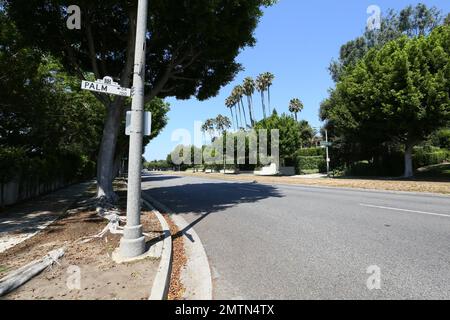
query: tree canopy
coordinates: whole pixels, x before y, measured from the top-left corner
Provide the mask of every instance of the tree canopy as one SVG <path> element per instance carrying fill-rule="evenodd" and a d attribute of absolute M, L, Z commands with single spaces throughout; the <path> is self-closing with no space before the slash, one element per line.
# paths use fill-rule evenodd
<path fill-rule="evenodd" d="M 149 102 L 154 98 L 175 97 L 179 99 L 187 99 L 193 96 L 203 100 L 216 95 L 221 87 L 231 81 L 243 67 L 234 60 L 242 48 L 256 44 L 253 33 L 262 14 L 262 6 L 270 6 L 276 1 L 270 0 L 189 0 L 185 1 L 173 0 L 153 0 L 149 5 L 145 79 L 145 102 Z M 107 75 L 112 77 L 124 87 L 130 87 L 133 68 L 137 6 L 136 1 L 124 0 L 110 1 L 68 0 L 6 0 L 6 8 L 29 45 L 37 47 L 61 60 L 66 70 L 82 79 L 89 77 L 101 78 Z M 114 159 L 118 157 L 116 148 L 123 111 L 126 106 L 126 100 L 122 97 L 111 98 L 107 96 L 95 95 L 107 108 L 107 113 L 99 155 L 98 174 L 98 196 L 114 200 L 112 185 Z M 66 21 L 69 15 L 67 9 L 69 5 L 79 5 L 82 14 L 80 30 L 69 30 L 66 26 Z"/>
<path fill-rule="evenodd" d="M 448 124 L 450 119 L 450 26 L 437 27 L 428 37 L 423 35 L 410 39 L 405 36 L 390 42 L 379 49 L 373 48 L 352 68 L 348 68 L 341 78 L 328 100 L 323 103 L 321 117 L 332 124 L 337 135 L 343 135 L 355 142 L 365 143 L 375 146 L 385 142 L 399 142 L 405 145 L 405 176 L 412 176 L 411 154 L 413 146 L 422 141 L 434 131 Z"/>

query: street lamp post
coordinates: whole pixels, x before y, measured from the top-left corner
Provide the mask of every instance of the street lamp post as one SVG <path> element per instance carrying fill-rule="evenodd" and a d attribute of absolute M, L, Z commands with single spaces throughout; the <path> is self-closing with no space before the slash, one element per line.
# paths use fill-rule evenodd
<path fill-rule="evenodd" d="M 142 226 L 140 221 L 141 209 L 141 182 L 142 160 L 142 152 L 144 121 L 144 94 L 146 41 L 148 6 L 148 0 L 138 0 L 137 24 L 133 81 L 134 94 L 132 100 L 131 121 L 128 176 L 127 207 L 127 223 L 124 229 L 124 233 L 120 243 L 120 256 L 123 258 L 135 258 L 145 253 L 145 238 L 142 232 Z"/>

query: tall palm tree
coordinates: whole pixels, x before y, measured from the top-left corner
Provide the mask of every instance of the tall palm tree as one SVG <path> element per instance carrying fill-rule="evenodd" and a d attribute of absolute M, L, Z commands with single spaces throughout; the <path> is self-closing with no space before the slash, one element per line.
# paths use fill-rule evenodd
<path fill-rule="evenodd" d="M 228 117 L 222 116 L 224 115 L 219 114 L 215 119 L 215 128 L 222 136 L 225 140 L 226 132 L 231 126 L 231 122 Z M 222 153 L 223 161 L 223 165 L 224 175 L 226 172 L 226 153 L 224 149 Z M 224 148 L 223 144 L 222 146 L 222 150 Z"/>
<path fill-rule="evenodd" d="M 261 96 L 261 98 L 263 114 L 264 119 L 266 119 L 265 100 L 264 91 L 265 93 L 266 87 L 266 83 L 264 79 L 263 74 L 261 74 L 257 77 L 256 82 L 256 89 L 260 92 Z"/>
<path fill-rule="evenodd" d="M 234 113 L 233 115 L 234 102 L 232 98 L 231 97 L 227 97 L 225 101 L 225 106 L 230 109 L 231 115 L 231 119 L 230 128 L 233 121 L 234 123 Z M 234 124 L 236 130 L 237 123 Z"/>
<path fill-rule="evenodd" d="M 203 125 L 201 126 L 201 130 L 204 134 L 205 133 L 207 132 L 210 136 L 212 142 L 214 139 L 215 127 L 216 123 L 216 119 L 207 119 Z"/>
<path fill-rule="evenodd" d="M 291 98 L 289 105 L 289 111 L 294 114 L 296 122 L 297 121 L 298 121 L 297 117 L 298 113 L 299 113 L 303 110 L 304 106 L 300 99 L 296 98 L 292 99 Z"/>
<path fill-rule="evenodd" d="M 265 72 L 263 75 L 263 79 L 265 83 L 265 87 L 268 93 L 268 101 L 269 117 L 272 113 L 271 108 L 271 101 L 270 88 L 272 85 L 275 78 L 275 76 L 271 73 L 269 72 Z"/>
<path fill-rule="evenodd" d="M 252 97 L 255 91 L 255 81 L 250 77 L 248 77 L 244 79 L 243 87 L 244 93 L 244 94 L 247 98 L 248 107 L 251 125 L 252 128 L 255 124 L 255 120 L 253 114 L 253 99 Z"/>
<path fill-rule="evenodd" d="M 242 110 L 244 119 L 245 122 L 244 127 L 245 129 L 247 126 L 247 120 L 245 110 L 243 103 L 243 99 L 244 91 L 243 87 L 240 84 L 233 89 L 233 96 L 236 98 L 240 113 L 242 108 Z"/>
<path fill-rule="evenodd" d="M 215 128 L 220 134 L 224 134 L 231 126 L 231 122 L 229 118 L 220 114 L 216 117 L 215 121 Z"/>

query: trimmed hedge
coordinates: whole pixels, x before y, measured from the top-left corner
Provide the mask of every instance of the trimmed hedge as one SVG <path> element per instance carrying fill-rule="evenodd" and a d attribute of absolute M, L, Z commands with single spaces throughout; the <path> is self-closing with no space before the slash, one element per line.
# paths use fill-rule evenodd
<path fill-rule="evenodd" d="M 450 152 L 444 149 L 428 153 L 423 151 L 423 150 L 418 149 L 420 150 L 415 150 L 415 154 L 413 156 L 414 167 L 419 168 L 432 165 L 440 164 L 450 159 Z"/>
<path fill-rule="evenodd" d="M 419 147 L 414 148 L 413 159 L 415 169 L 418 168 L 442 163 L 446 161 L 450 160 L 450 150 L 431 146 L 425 146 Z"/>
<path fill-rule="evenodd" d="M 299 149 L 296 154 L 297 157 L 316 157 L 320 156 L 325 157 L 325 148 L 307 148 L 303 149 Z"/>
<path fill-rule="evenodd" d="M 326 162 L 323 156 L 300 156 L 298 157 L 297 158 L 297 170 L 300 174 L 301 173 L 307 170 L 317 170 L 317 172 L 322 172 L 326 171 Z"/>

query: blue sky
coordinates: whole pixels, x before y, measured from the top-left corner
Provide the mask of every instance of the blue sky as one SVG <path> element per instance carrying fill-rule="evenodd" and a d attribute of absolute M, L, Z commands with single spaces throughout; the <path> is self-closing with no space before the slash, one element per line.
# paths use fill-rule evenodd
<path fill-rule="evenodd" d="M 232 83 L 222 88 L 218 96 L 202 102 L 195 99 L 180 101 L 173 99 L 166 99 L 171 105 L 168 125 L 160 135 L 147 146 L 145 156 L 146 160 L 164 159 L 179 142 L 171 140 L 172 133 L 178 129 L 186 129 L 193 133 L 195 121 L 203 121 L 221 114 L 229 116 L 229 111 L 224 105 L 224 101 L 234 86 L 241 83 L 246 76 L 255 77 L 262 72 L 271 71 L 276 78 L 271 89 L 272 103 L 279 113 L 287 112 L 290 99 L 298 97 L 304 102 L 305 108 L 298 118 L 308 120 L 312 126 L 321 126 L 318 116 L 320 102 L 327 97 L 327 90 L 334 86 L 327 69 L 332 59 L 337 57 L 342 44 L 362 34 L 369 16 L 366 12 L 368 7 L 374 4 L 379 6 L 383 12 L 390 8 L 399 10 L 410 4 L 424 3 L 430 6 L 435 6 L 445 13 L 450 12 L 450 1 L 446 0 L 423 1 L 403 0 L 371 0 L 347 0 L 343 1 L 329 0 L 306 1 L 302 0 L 280 0 L 278 4 L 267 9 L 256 30 L 257 43 L 255 47 L 243 50 L 237 59 L 245 68 Z M 255 93 L 254 99 L 258 120 L 262 117 L 260 96 Z"/>

